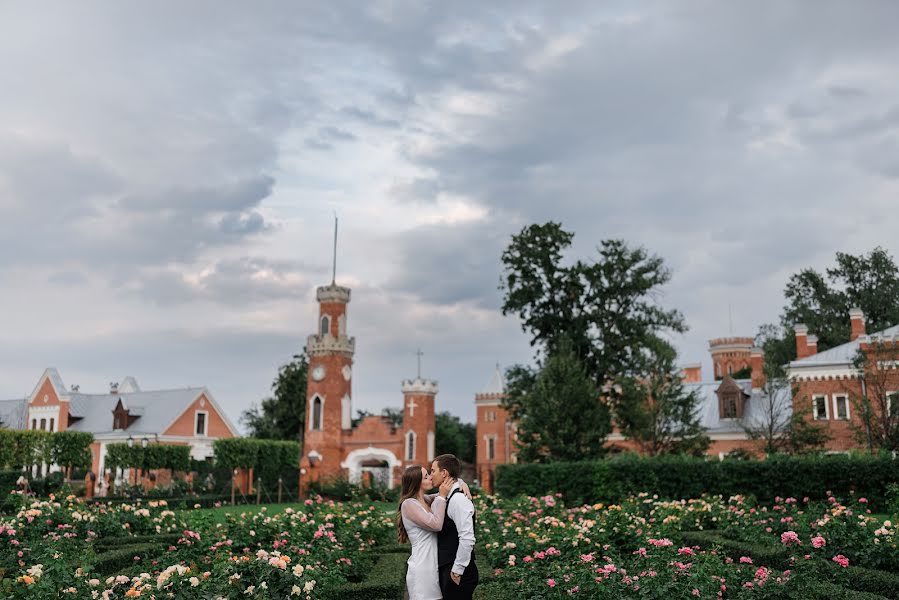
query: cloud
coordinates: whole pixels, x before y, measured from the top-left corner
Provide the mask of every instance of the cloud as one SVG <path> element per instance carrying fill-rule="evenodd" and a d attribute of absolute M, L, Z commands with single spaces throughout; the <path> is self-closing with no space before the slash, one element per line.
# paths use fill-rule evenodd
<path fill-rule="evenodd" d="M 712 2 L 566 3 L 564 8 L 528 1 L 428 5 L 403 2 L 244 6 L 236 4 L 169 6 L 62 7 L 51 15 L 32 5 L 0 7 L 0 69 L 8 75 L 0 102 L 0 273 L 4 288 L 0 311 L 18 316 L 0 335 L 4 346 L 18 349 L 0 378 L 0 396 L 21 396 L 45 366 L 54 364 L 86 386 L 133 371 L 143 383 L 207 383 L 237 418 L 241 407 L 266 394 L 277 365 L 296 351 L 315 324 L 314 285 L 330 281 L 333 212 L 341 217 L 338 277 L 354 288 L 351 327 L 358 337 L 357 407 L 397 401 L 399 379 L 409 376 L 415 347 L 424 346 L 428 375 L 442 380 L 439 404 L 471 419 L 473 393 L 489 378 L 494 363 L 527 360 L 531 353 L 517 323 L 499 315 L 500 255 L 510 236 L 528 223 L 556 220 L 577 233 L 572 255 L 591 258 L 602 238 L 622 238 L 663 255 L 675 274 L 661 301 L 684 311 L 692 330 L 677 341 L 684 360 L 706 359 L 706 340 L 727 332 L 729 311 L 740 334 L 778 316 L 785 279 L 801 267 L 828 265 L 836 250 L 857 252 L 892 243 L 897 172 L 897 65 L 899 4 L 881 3 L 863 10 L 837 1 L 750 6 Z"/>

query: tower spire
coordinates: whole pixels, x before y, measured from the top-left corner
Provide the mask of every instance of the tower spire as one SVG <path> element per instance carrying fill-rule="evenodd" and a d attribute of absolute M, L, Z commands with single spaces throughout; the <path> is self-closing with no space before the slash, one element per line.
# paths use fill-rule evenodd
<path fill-rule="evenodd" d="M 421 379 L 421 358 L 424 354 L 419 347 L 416 353 L 417 359 L 417 378 Z"/>
<path fill-rule="evenodd" d="M 332 272 L 332 285 L 336 284 L 336 266 L 337 246 L 338 224 L 338 218 L 335 210 L 334 217 L 334 236 L 333 249 Z"/>

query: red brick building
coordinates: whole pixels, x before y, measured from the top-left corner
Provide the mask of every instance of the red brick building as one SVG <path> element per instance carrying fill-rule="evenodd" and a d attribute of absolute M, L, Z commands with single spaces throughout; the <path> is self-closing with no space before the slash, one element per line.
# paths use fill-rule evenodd
<path fill-rule="evenodd" d="M 488 491 L 493 491 L 496 465 L 517 462 L 517 456 L 514 445 L 515 439 L 515 430 L 506 410 L 502 405 L 502 401 L 506 397 L 503 373 L 498 365 L 487 386 L 475 396 L 476 412 L 476 472 L 479 483 Z"/>
<path fill-rule="evenodd" d="M 880 392 L 887 397 L 882 403 L 890 414 L 894 392 L 899 393 L 899 326 L 866 336 L 864 316 L 859 309 L 850 311 L 851 336 L 849 342 L 823 352 L 817 352 L 817 339 L 803 324 L 795 327 L 797 359 L 787 365 L 787 374 L 794 387 L 792 397 L 789 392 L 773 397 L 767 395 L 763 370 L 764 357 L 761 349 L 753 347 L 753 338 L 729 337 L 710 340 L 709 346 L 714 372 L 714 380 L 704 381 L 700 363 L 687 365 L 681 370 L 685 388 L 699 395 L 701 420 L 711 441 L 707 455 L 720 458 L 738 448 L 761 454 L 762 442 L 750 439 L 745 427 L 759 426 L 773 414 L 783 424 L 798 410 L 815 424 L 823 427 L 830 438 L 825 447 L 827 452 L 841 452 L 862 448 L 857 433 L 864 426 L 854 408 L 856 400 L 866 393 L 870 397 L 874 396 L 872 374 L 866 374 L 854 364 L 859 350 L 866 353 L 887 347 L 892 355 L 871 362 L 878 365 L 889 364 L 878 372 Z M 487 388 L 475 397 L 477 413 L 477 471 L 480 484 L 491 491 L 497 465 L 516 461 L 514 428 L 501 404 L 504 394 L 503 374 L 497 369 Z M 613 451 L 638 451 L 637 445 L 614 429 L 606 441 Z M 731 375 L 748 369 L 752 372 L 748 379 L 735 379 Z"/>
<path fill-rule="evenodd" d="M 864 425 L 856 409 L 858 400 L 864 395 L 871 398 L 873 421 L 895 427 L 892 405 L 893 395 L 899 391 L 899 372 L 896 368 L 899 345 L 899 325 L 868 335 L 862 311 L 854 308 L 850 313 L 850 342 L 817 353 L 817 338 L 809 333 L 804 325 L 795 326 L 797 359 L 788 364 L 788 376 L 795 386 L 794 410 L 801 410 L 808 420 L 823 428 L 832 437 L 827 446 L 830 451 L 845 451 L 862 447 L 856 434 L 864 429 Z M 859 352 L 865 354 L 873 367 L 866 369 L 859 368 L 855 362 Z M 880 351 L 886 356 L 874 356 Z"/>
<path fill-rule="evenodd" d="M 400 382 L 403 399 L 403 419 L 400 427 L 385 416 L 366 416 L 356 427 L 352 427 L 352 382 L 355 339 L 347 334 L 347 306 L 350 301 L 350 290 L 333 282 L 329 285 L 318 287 L 319 316 L 316 333 L 308 337 L 309 371 L 307 389 L 307 403 L 303 455 L 301 464 L 306 482 L 337 476 L 347 476 L 351 482 L 358 483 L 374 480 L 391 487 L 399 483 L 404 467 L 414 464 L 429 464 L 435 455 L 435 399 L 438 392 L 438 382 L 418 377 Z"/>
<path fill-rule="evenodd" d="M 89 432 L 95 437 L 91 449 L 93 461 L 92 471 L 99 474 L 105 471 L 106 447 L 112 443 L 155 443 L 189 445 L 193 459 L 204 460 L 213 456 L 212 444 L 215 439 L 233 437 L 239 434 L 206 387 L 143 391 L 130 375 L 104 393 L 84 393 L 76 388 L 67 389 L 56 368 L 47 368 L 40 378 L 31 394 L 23 399 L 0 401 L 0 418 L 5 426 L 12 429 L 27 429 L 59 432 L 67 430 Z"/>

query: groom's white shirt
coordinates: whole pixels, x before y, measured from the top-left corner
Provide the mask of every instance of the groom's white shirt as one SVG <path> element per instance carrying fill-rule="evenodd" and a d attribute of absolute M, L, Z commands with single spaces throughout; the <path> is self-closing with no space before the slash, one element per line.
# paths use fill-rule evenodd
<path fill-rule="evenodd" d="M 454 522 L 458 532 L 459 544 L 452 569 L 452 573 L 459 575 L 463 574 L 471 559 L 471 554 L 475 544 L 475 538 L 473 520 L 474 510 L 473 503 L 462 492 L 455 495 L 449 504 L 447 514 Z M 450 490 L 450 495 L 461 486 L 458 479 Z"/>

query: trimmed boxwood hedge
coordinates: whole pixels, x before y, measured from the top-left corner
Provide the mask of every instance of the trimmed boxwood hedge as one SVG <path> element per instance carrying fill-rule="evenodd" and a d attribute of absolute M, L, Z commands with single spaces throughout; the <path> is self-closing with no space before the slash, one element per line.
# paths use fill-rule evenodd
<path fill-rule="evenodd" d="M 899 481 L 899 462 L 889 457 L 849 457 L 844 455 L 778 456 L 763 460 L 711 460 L 681 456 L 643 457 L 626 455 L 604 460 L 572 463 L 518 464 L 500 465 L 497 470 L 496 492 L 509 497 L 521 494 L 536 496 L 560 491 L 569 502 L 615 502 L 638 492 L 649 492 L 667 499 L 695 498 L 705 493 L 729 495 L 740 494 L 753 495 L 765 503 L 777 496 L 819 499 L 826 498 L 829 493 L 845 498 L 854 493 L 867 496 L 874 511 L 885 506 L 887 485 Z"/>
<path fill-rule="evenodd" d="M 376 555 L 375 563 L 363 581 L 344 585 L 330 592 L 323 589 L 324 597 L 330 600 L 401 600 L 405 587 L 406 563 L 408 557 L 407 553 L 390 552 Z"/>

